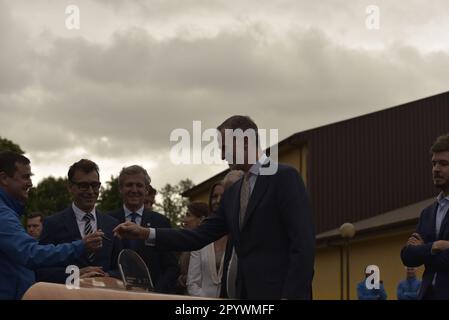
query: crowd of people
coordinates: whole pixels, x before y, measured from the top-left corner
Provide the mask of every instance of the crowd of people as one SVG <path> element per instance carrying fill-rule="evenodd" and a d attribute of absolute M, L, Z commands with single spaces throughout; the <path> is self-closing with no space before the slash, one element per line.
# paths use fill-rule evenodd
<path fill-rule="evenodd" d="M 142 166 L 134 165 L 123 168 L 119 174 L 119 192 L 124 204 L 110 212 L 100 213 L 96 207 L 101 185 L 99 166 L 91 160 L 82 159 L 69 166 L 67 177 L 72 203 L 62 211 L 54 213 L 44 219 L 39 213 L 29 214 L 25 229 L 21 220 L 31 183 L 32 172 L 29 158 L 12 152 L 0 152 L 0 299 L 20 299 L 29 287 L 37 281 L 65 283 L 67 276 L 65 269 L 67 265 L 79 266 L 80 278 L 99 277 L 120 277 L 117 260 L 122 248 L 133 250 L 140 256 L 148 267 L 156 292 L 186 294 L 195 296 L 246 299 L 311 299 L 314 271 L 315 235 L 309 199 L 303 182 L 297 170 L 290 166 L 279 163 L 275 172 L 264 174 L 265 170 L 274 161 L 261 150 L 256 134 L 256 140 L 244 139 L 243 150 L 236 152 L 236 136 L 231 144 L 219 141 L 223 159 L 228 161 L 230 169 L 224 180 L 212 186 L 208 203 L 194 202 L 189 204 L 180 229 L 172 228 L 166 216 L 153 210 L 156 192 L 151 186 L 150 176 Z M 441 190 L 436 202 L 423 210 L 415 233 L 410 236 L 400 254 L 403 264 L 407 267 L 407 279 L 398 285 L 398 299 L 449 299 L 449 232 L 447 211 L 449 207 L 449 135 L 439 137 L 431 148 L 433 183 Z M 258 130 L 257 125 L 247 116 L 231 116 L 216 128 L 223 138 L 228 130 L 237 131 Z M 382 282 L 379 289 L 369 289 L 363 280 L 356 288 L 360 299 L 382 300 L 387 298 Z M 425 269 L 422 282 L 416 281 L 415 268 L 424 265 Z M 250 161 L 249 150 L 256 150 L 255 161 Z M 243 157 L 239 157 L 238 152 L 243 152 Z"/>
<path fill-rule="evenodd" d="M 25 156 L 9 152 L 0 153 L 0 299 L 20 299 L 29 287 L 37 281 L 64 283 L 68 276 L 65 272 L 67 265 L 78 265 L 81 278 L 98 277 L 120 277 L 117 260 L 122 249 L 132 249 L 146 262 L 156 292 L 185 294 L 208 297 L 229 297 L 243 299 L 311 299 L 314 256 L 314 230 L 309 202 L 303 181 L 294 168 L 280 163 L 275 174 L 263 175 L 264 170 L 273 161 L 261 150 L 258 139 L 244 141 L 244 162 L 237 161 L 238 156 L 234 151 L 234 159 L 227 158 L 229 145 L 221 141 L 222 158 L 229 162 L 230 171 L 224 180 L 212 187 L 209 203 L 193 202 L 188 205 L 181 229 L 172 228 L 167 217 L 152 210 L 155 194 L 149 175 L 143 167 L 134 165 L 123 168 L 118 176 L 119 192 L 124 205 L 110 212 L 100 213 L 96 206 L 100 190 L 100 171 L 97 163 L 83 158 L 70 166 L 67 176 L 72 203 L 62 211 L 53 213 L 44 218 L 36 212 L 28 216 L 25 229 L 20 222 L 32 183 L 31 163 Z M 223 137 L 226 130 L 258 130 L 257 126 L 248 116 L 232 116 L 216 128 Z M 256 150 L 255 161 L 250 161 L 249 150 Z"/>

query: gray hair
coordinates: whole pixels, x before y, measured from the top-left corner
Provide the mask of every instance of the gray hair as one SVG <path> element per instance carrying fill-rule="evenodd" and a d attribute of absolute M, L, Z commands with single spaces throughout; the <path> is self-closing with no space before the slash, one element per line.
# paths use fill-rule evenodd
<path fill-rule="evenodd" d="M 131 165 L 133 166 L 123 167 L 119 175 L 118 180 L 120 187 L 122 184 L 124 174 L 125 175 L 132 175 L 141 174 L 144 176 L 146 188 L 149 188 L 151 181 L 151 179 L 146 170 L 142 167 L 138 165 Z"/>

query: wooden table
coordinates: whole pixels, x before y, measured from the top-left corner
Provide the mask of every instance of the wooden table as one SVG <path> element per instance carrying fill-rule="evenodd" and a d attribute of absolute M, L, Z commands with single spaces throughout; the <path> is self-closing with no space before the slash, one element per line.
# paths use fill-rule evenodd
<path fill-rule="evenodd" d="M 80 279 L 80 289 L 70 289 L 65 286 L 67 285 L 41 282 L 35 284 L 27 290 L 22 299 L 25 300 L 209 300 L 211 299 L 191 296 L 163 294 L 145 291 L 142 289 L 134 289 L 127 291 L 124 287 L 123 282 L 114 278 L 105 277 L 99 278 Z"/>

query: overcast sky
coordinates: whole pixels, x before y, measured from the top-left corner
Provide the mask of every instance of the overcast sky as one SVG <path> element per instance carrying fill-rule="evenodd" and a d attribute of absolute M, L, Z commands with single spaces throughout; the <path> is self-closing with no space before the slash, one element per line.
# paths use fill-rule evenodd
<path fill-rule="evenodd" d="M 117 0 L 66 1 L 60 0 L 0 0 L 0 135 L 18 143 L 31 159 L 36 182 L 47 176 L 65 176 L 69 166 L 80 158 L 90 158 L 99 164 L 103 182 L 126 165 L 139 164 L 147 168 L 156 188 L 188 177 L 197 183 L 224 169 L 226 165 L 175 165 L 170 162 L 170 132 L 178 127 L 192 131 L 192 120 L 202 120 L 203 129 L 214 128 L 232 114 L 250 115 L 262 129 L 279 129 L 280 140 L 297 132 L 400 104 L 449 90 L 449 4 L 448 0 L 410 1 L 388 0 L 322 0 L 318 1 L 288 0 L 137 0 L 133 1 Z M 66 6 L 73 4 L 80 9 L 80 30 L 66 28 Z M 379 29 L 367 29 L 368 5 L 379 7 Z"/>

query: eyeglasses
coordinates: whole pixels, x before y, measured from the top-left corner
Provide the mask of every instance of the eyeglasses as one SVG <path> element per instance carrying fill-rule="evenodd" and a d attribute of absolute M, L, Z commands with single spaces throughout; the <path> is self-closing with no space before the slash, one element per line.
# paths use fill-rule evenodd
<path fill-rule="evenodd" d="M 79 182 L 71 181 L 71 183 L 77 186 L 80 191 L 88 191 L 90 186 L 93 189 L 91 190 L 97 191 L 100 189 L 101 185 L 101 183 L 99 182 Z"/>

